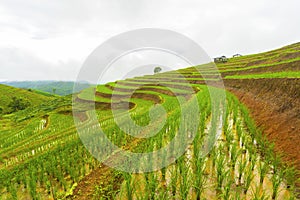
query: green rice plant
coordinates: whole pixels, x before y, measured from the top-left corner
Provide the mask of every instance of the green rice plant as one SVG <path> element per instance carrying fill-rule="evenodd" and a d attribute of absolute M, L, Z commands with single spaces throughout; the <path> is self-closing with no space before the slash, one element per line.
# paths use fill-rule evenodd
<path fill-rule="evenodd" d="M 245 171 L 244 180 L 244 184 L 243 188 L 244 190 L 244 194 L 246 195 L 253 179 L 254 178 L 253 171 L 251 168 L 251 166 L 249 167 L 247 167 Z"/>
<path fill-rule="evenodd" d="M 195 161 L 193 162 L 197 162 L 197 161 L 201 156 L 201 147 L 203 143 L 204 139 L 204 134 L 197 134 L 194 139 L 193 144 L 193 154 L 194 154 L 193 158 Z"/>
<path fill-rule="evenodd" d="M 231 145 L 234 141 L 234 135 L 231 129 L 228 127 L 225 132 L 225 129 L 224 132 L 226 138 L 226 142 L 225 144 L 227 148 L 227 152 L 230 152 L 230 149 Z"/>
<path fill-rule="evenodd" d="M 258 136 L 262 135 L 260 130 L 257 129 L 256 126 L 255 122 L 254 122 L 249 113 L 249 111 L 247 107 L 243 105 L 240 105 L 240 109 L 245 126 L 245 127 L 248 131 L 250 134 L 252 141 L 253 144 L 255 139 Z"/>
<path fill-rule="evenodd" d="M 150 196 L 147 197 L 150 199 L 155 199 L 156 191 L 157 188 L 159 184 L 157 177 L 157 176 L 154 172 L 150 172 L 148 173 L 144 173 L 144 176 L 146 180 L 145 190 L 147 191 L 146 194 Z"/>
<path fill-rule="evenodd" d="M 214 168 L 215 167 L 217 158 L 216 147 L 213 147 L 208 155 L 209 159 L 210 157 L 212 161 L 212 168 Z"/>
<path fill-rule="evenodd" d="M 170 184 L 172 196 L 175 197 L 177 189 L 178 173 L 177 167 L 175 165 L 173 168 L 172 166 L 171 173 L 171 179 Z"/>
<path fill-rule="evenodd" d="M 251 169 L 253 172 L 258 159 L 258 153 L 254 147 L 250 144 L 249 146 L 248 144 L 246 148 L 248 149 L 249 160 L 251 168 Z"/>
<path fill-rule="evenodd" d="M 265 176 L 266 176 L 269 170 L 269 168 L 268 164 L 262 161 L 259 161 L 258 164 L 258 170 L 260 178 L 260 185 L 262 185 L 264 181 Z"/>
<path fill-rule="evenodd" d="M 230 190 L 231 192 L 232 186 L 232 185 L 234 182 L 233 178 L 230 176 L 227 175 L 230 173 L 230 169 L 228 169 L 228 171 L 227 169 L 225 173 L 226 177 L 224 182 L 226 183 L 223 184 L 222 193 L 220 196 L 222 199 L 227 200 L 231 199 Z"/>
<path fill-rule="evenodd" d="M 180 159 L 179 157 L 180 160 L 178 164 L 179 164 L 179 170 L 181 175 L 180 178 L 180 184 L 179 188 L 180 196 L 182 199 L 187 199 L 187 198 L 189 191 L 190 186 L 189 171 L 189 165 L 186 163 L 185 158 L 183 155 Z"/>
<path fill-rule="evenodd" d="M 238 144 L 235 142 L 234 141 L 231 145 L 230 158 L 230 163 L 233 171 L 234 171 L 236 162 L 241 152 L 241 149 L 238 148 Z"/>
<path fill-rule="evenodd" d="M 240 120 L 238 120 L 236 124 L 236 128 L 237 138 L 239 145 L 241 145 L 241 138 L 243 134 L 242 125 Z"/>
<path fill-rule="evenodd" d="M 269 151 L 271 144 L 267 139 L 265 135 L 258 135 L 257 139 L 258 145 L 258 149 L 260 154 L 263 159 L 264 159 L 268 157 L 272 154 L 274 153 L 270 151 Z"/>
<path fill-rule="evenodd" d="M 247 160 L 246 160 L 242 157 L 240 157 L 238 164 L 239 164 L 238 167 L 238 185 L 241 185 L 242 177 L 244 175 L 247 164 Z"/>
<path fill-rule="evenodd" d="M 247 138 L 245 133 L 244 132 L 240 135 L 241 141 L 241 147 L 243 148 L 245 144 L 246 140 L 246 138 Z"/>
<path fill-rule="evenodd" d="M 36 185 L 37 183 L 36 171 L 34 167 L 31 167 L 30 170 L 29 188 L 30 194 L 33 199 L 37 199 Z"/>
<path fill-rule="evenodd" d="M 236 124 L 238 120 L 238 119 L 239 111 L 238 113 L 239 109 L 239 106 L 236 105 L 240 105 L 238 103 L 234 102 L 233 105 L 234 103 L 233 110 L 233 123 Z M 233 101 L 237 101 L 234 97 L 233 100 Z"/>
<path fill-rule="evenodd" d="M 273 174 L 277 174 L 280 169 L 281 165 L 281 160 L 279 155 L 278 154 L 274 155 L 274 151 L 271 151 L 272 155 L 270 156 L 272 156 L 270 161 L 272 166 Z"/>
<path fill-rule="evenodd" d="M 264 191 L 260 191 L 262 190 L 262 186 L 260 185 L 256 185 L 254 190 L 252 186 L 252 199 L 255 200 L 266 200 L 268 199 Z"/>
<path fill-rule="evenodd" d="M 167 182 L 166 181 L 166 167 L 164 167 L 161 169 L 162 179 L 163 183 Z"/>
<path fill-rule="evenodd" d="M 229 129 L 228 121 L 229 119 L 229 112 L 230 114 L 229 110 L 228 105 L 227 106 L 224 119 L 225 119 L 223 123 L 223 131 L 226 137 L 227 132 Z"/>
<path fill-rule="evenodd" d="M 11 199 L 17 200 L 18 199 L 17 192 L 16 188 L 15 188 L 14 184 L 10 184 L 10 185 L 7 189 L 7 190 L 11 195 Z"/>
<path fill-rule="evenodd" d="M 251 155 L 250 153 L 249 160 L 250 164 L 251 168 L 250 166 L 252 172 L 253 172 L 256 165 L 256 163 L 258 159 L 257 154 L 256 153 L 252 153 Z"/>
<path fill-rule="evenodd" d="M 234 198 L 236 200 L 241 200 L 242 188 L 240 187 L 236 187 L 235 191 L 233 192 L 235 192 L 234 195 L 235 193 Z"/>
<path fill-rule="evenodd" d="M 271 179 L 272 185 L 272 199 L 276 199 L 279 191 L 280 185 L 282 181 L 282 175 L 281 173 L 279 174 L 274 174 Z"/>
<path fill-rule="evenodd" d="M 292 193 L 289 198 L 289 200 L 296 200 L 297 198 L 297 196 L 296 195 Z"/>
<path fill-rule="evenodd" d="M 228 175 L 229 171 L 228 172 L 225 168 L 225 156 L 222 151 L 222 146 L 220 146 L 216 159 L 216 167 L 217 185 L 216 190 L 218 194 L 221 193 L 224 181 Z"/>
<path fill-rule="evenodd" d="M 294 166 L 293 167 L 289 166 L 288 165 L 284 171 L 284 177 L 286 181 L 287 189 L 292 192 L 290 193 L 295 193 L 295 188 L 296 184 L 300 182 L 300 179 L 298 178 L 296 177 L 298 177 L 298 173 Z"/>
<path fill-rule="evenodd" d="M 193 187 L 196 194 L 196 199 L 199 200 L 201 199 L 201 195 L 204 189 L 205 183 L 206 180 L 204 175 L 205 163 L 205 158 L 201 157 L 197 159 L 196 160 L 194 164 L 195 166 L 194 176 Z"/>
<path fill-rule="evenodd" d="M 168 194 L 165 190 L 166 189 L 160 189 L 158 192 L 157 199 L 169 199 Z"/>
<path fill-rule="evenodd" d="M 133 198 L 133 194 L 134 188 L 132 186 L 132 175 L 130 173 L 124 172 L 123 171 L 123 175 L 125 180 L 125 185 L 127 198 L 128 200 L 132 200 Z"/>

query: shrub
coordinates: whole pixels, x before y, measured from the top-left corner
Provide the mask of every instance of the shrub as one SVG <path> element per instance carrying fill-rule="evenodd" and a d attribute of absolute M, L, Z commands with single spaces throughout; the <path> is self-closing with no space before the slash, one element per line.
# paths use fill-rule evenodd
<path fill-rule="evenodd" d="M 8 106 L 10 108 L 11 112 L 15 112 L 21 110 L 23 110 L 30 106 L 30 102 L 26 99 L 16 97 L 12 97 L 12 99 Z"/>

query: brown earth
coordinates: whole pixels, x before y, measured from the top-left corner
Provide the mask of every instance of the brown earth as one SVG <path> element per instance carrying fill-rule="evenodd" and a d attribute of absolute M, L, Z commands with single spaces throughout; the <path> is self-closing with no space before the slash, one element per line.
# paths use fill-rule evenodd
<path fill-rule="evenodd" d="M 258 127 L 262 128 L 264 133 L 270 141 L 274 142 L 276 153 L 283 154 L 283 159 L 286 163 L 295 165 L 298 170 L 300 170 L 300 91 L 300 79 L 289 79 L 255 79 L 233 80 L 225 80 L 226 89 L 235 94 L 239 99 L 242 102 L 249 108 L 250 112 Z"/>

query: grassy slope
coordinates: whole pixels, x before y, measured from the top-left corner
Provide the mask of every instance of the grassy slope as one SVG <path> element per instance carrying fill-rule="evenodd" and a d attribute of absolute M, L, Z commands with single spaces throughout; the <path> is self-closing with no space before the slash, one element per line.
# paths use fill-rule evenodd
<path fill-rule="evenodd" d="M 0 107 L 2 107 L 4 112 L 10 111 L 9 110 L 8 106 L 11 101 L 12 97 L 20 97 L 29 100 L 31 104 L 31 106 L 35 106 L 50 100 L 52 100 L 56 97 L 47 96 L 40 94 L 37 93 L 33 91 L 29 91 L 24 89 L 15 88 L 10 86 L 0 84 L 0 95 L 1 93 L 0 102 Z"/>

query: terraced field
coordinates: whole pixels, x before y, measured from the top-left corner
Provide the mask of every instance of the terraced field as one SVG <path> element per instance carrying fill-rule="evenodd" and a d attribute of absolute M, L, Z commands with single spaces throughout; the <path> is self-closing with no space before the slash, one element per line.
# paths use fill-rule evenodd
<path fill-rule="evenodd" d="M 173 71 L 122 80 L 92 87 L 73 95 L 73 103 L 71 97 L 55 98 L 21 111 L 8 115 L 2 115 L 0 122 L 0 183 L 1 199 L 296 199 L 298 190 L 296 169 L 300 169 L 297 141 L 300 137 L 299 127 L 300 67 L 300 43 L 276 50 L 260 54 L 232 58 L 226 63 L 217 64 L 220 73 L 207 65 L 196 66 Z M 130 164 L 127 159 L 134 158 L 128 152 L 141 153 L 148 152 L 147 157 L 141 159 Z M 168 150 L 158 154 L 153 153 L 167 146 Z M 153 172 L 141 173 L 150 167 L 157 169 Z M 287 124 L 280 125 L 274 124 L 277 118 Z M 113 145 L 102 145 L 107 138 Z M 106 134 L 99 136 L 99 127 Z M 227 92 L 221 88 L 223 79 Z M 110 168 L 111 165 L 119 166 L 119 169 Z M 101 164 L 95 157 L 102 159 Z M 287 127 L 293 122 L 293 128 Z"/>

